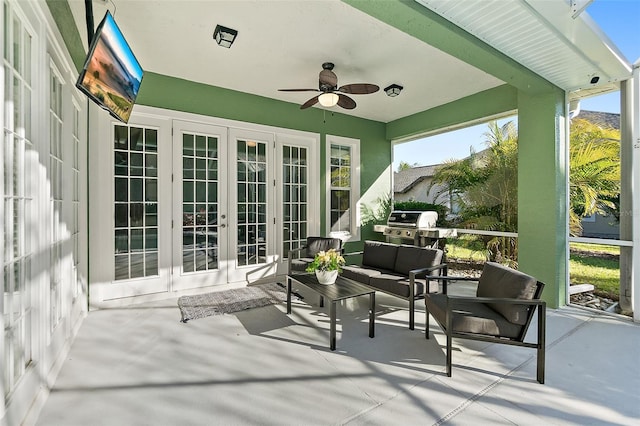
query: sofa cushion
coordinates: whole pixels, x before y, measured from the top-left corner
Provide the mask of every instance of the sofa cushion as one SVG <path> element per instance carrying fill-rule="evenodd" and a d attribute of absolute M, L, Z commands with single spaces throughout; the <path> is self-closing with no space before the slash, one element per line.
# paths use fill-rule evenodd
<path fill-rule="evenodd" d="M 306 245 L 306 253 L 304 257 L 313 259 L 318 252 L 323 251 L 327 251 L 332 248 L 338 251 L 342 250 L 341 249 L 342 241 L 336 238 L 318 237 L 308 237 Z"/>
<path fill-rule="evenodd" d="M 396 295 L 403 298 L 409 298 L 410 294 L 410 281 L 406 276 L 393 273 L 382 273 L 382 274 L 370 277 L 368 285 L 384 292 Z M 420 296 L 424 293 L 426 280 L 422 279 L 416 279 L 415 282 L 414 296 Z M 438 282 L 434 281 L 430 281 L 430 291 L 438 291 Z"/>
<path fill-rule="evenodd" d="M 394 270 L 398 248 L 397 245 L 387 243 L 372 241 L 365 241 L 363 253 L 362 266 L 368 266 L 378 269 Z"/>
<path fill-rule="evenodd" d="M 408 246 L 403 245 L 399 247 L 393 270 L 397 273 L 408 277 L 410 271 L 434 266 L 442 263 L 443 251 L 438 249 L 434 249 L 426 247 Z M 439 275 L 441 271 L 437 270 L 432 275 Z"/>
<path fill-rule="evenodd" d="M 365 284 L 369 284 L 370 278 L 382 274 L 382 271 L 376 269 L 370 268 L 365 268 L 361 266 L 357 265 L 348 265 L 342 267 L 341 275 L 346 278 L 354 280 Z"/>
<path fill-rule="evenodd" d="M 464 333 L 462 332 L 474 333 L 518 339 L 522 330 L 522 326 L 510 322 L 499 313 L 485 304 L 463 301 L 456 301 L 454 297 L 449 299 L 452 304 L 452 328 L 453 332 Z M 446 325 L 446 311 L 447 295 L 435 293 L 425 295 L 425 304 L 428 311 L 444 328 Z"/>
<path fill-rule="evenodd" d="M 486 262 L 480 278 L 476 293 L 478 297 L 507 298 L 512 298 L 530 300 L 534 297 L 537 282 L 535 278 L 521 272 L 493 262 Z M 501 303 L 490 303 L 490 307 L 501 314 L 509 321 L 514 324 L 524 325 L 527 319 L 528 305 L 517 305 Z"/>

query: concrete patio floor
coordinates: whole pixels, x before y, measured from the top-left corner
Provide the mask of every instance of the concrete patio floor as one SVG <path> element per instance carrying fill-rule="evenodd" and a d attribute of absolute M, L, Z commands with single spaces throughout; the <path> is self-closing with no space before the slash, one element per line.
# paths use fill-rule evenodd
<path fill-rule="evenodd" d="M 535 381 L 535 350 L 454 339 L 453 378 L 444 374 L 443 334 L 437 326 L 431 325 L 436 338 L 424 339 L 424 305 L 418 302 L 416 331 L 407 329 L 408 315 L 406 302 L 378 293 L 375 338 L 368 338 L 367 296 L 339 304 L 337 351 L 329 351 L 328 307 L 318 308 L 316 297 L 301 290 L 305 300 L 294 303 L 292 315 L 287 317 L 285 304 L 275 305 L 181 323 L 176 299 L 90 313 L 83 324 L 42 411 L 37 418 L 36 425 L 326 425 L 330 424 L 403 425 L 415 424 L 622 425 L 638 424 L 640 417 L 640 325 L 619 317 L 571 307 L 548 311 L 547 326 L 546 385 Z"/>

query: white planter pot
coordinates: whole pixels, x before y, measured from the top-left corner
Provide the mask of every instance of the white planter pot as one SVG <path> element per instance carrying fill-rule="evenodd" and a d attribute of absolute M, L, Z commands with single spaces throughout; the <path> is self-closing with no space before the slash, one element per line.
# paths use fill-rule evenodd
<path fill-rule="evenodd" d="M 331 284 L 335 283 L 336 279 L 338 275 L 338 271 L 337 270 L 331 271 L 320 271 L 316 270 L 315 273 L 317 279 L 320 284 L 328 285 Z"/>

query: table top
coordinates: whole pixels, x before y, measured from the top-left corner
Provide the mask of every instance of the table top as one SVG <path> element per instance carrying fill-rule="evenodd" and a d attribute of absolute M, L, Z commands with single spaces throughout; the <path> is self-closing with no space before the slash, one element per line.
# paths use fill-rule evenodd
<path fill-rule="evenodd" d="M 327 285 L 323 284 L 319 284 L 314 274 L 296 274 L 288 276 L 293 280 L 305 286 L 331 301 L 340 300 L 367 294 L 375 293 L 375 290 L 369 287 L 350 279 L 345 278 L 340 275 L 338 275 L 335 283 Z"/>

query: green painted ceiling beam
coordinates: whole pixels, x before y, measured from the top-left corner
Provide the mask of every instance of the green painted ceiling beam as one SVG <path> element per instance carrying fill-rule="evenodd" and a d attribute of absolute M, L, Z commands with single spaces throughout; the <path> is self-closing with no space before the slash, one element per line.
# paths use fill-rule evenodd
<path fill-rule="evenodd" d="M 461 60 L 525 92 L 533 93 L 538 92 L 547 92 L 553 89 L 554 85 L 518 63 L 440 16 L 434 12 L 412 0 L 388 0 L 382 1 L 360 0 L 342 0 L 342 1 L 363 12 Z"/>
<path fill-rule="evenodd" d="M 507 85 L 496 87 L 429 110 L 398 119 L 387 124 L 386 136 L 388 140 L 397 140 L 426 134 L 433 131 L 445 129 L 464 123 L 468 123 L 485 118 L 516 111 L 518 104 L 518 92 L 514 87 Z"/>

